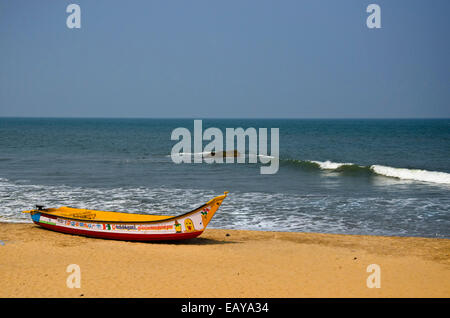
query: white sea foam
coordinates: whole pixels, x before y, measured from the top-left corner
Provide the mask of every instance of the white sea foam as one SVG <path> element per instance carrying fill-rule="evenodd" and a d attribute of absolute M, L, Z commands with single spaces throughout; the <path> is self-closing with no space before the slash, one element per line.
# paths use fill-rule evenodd
<path fill-rule="evenodd" d="M 31 209 L 37 204 L 41 204 L 47 207 L 70 206 L 80 208 L 87 208 L 111 211 L 119 211 L 135 213 L 144 213 L 148 211 L 157 214 L 183 213 L 190 210 L 218 194 L 210 190 L 179 189 L 157 188 L 152 189 L 146 188 L 95 188 L 73 187 L 62 185 L 55 186 L 49 185 L 45 186 L 15 183 L 3 178 L 0 182 L 0 200 L 1 204 L 0 215 L 0 222 L 30 222 L 29 215 L 21 213 L 21 211 Z"/>
<path fill-rule="evenodd" d="M 294 231 L 394 235 L 433 235 L 448 237 L 448 228 L 446 219 L 449 209 L 449 203 L 439 198 L 421 198 L 351 197 L 336 195 L 320 195 L 299 193 L 236 192 L 230 194 L 230 198 L 226 200 L 212 221 L 210 227 L 215 228 L 279 231 Z M 68 206 L 104 210 L 137 213 L 150 213 L 166 215 L 177 215 L 195 208 L 219 193 L 211 189 L 189 189 L 160 187 L 156 188 L 139 187 L 101 188 L 94 188 L 60 185 L 38 185 L 22 184 L 2 179 L 0 183 L 0 222 L 31 222 L 28 214 L 19 212 L 31 208 L 37 203 L 50 207 Z M 425 223 L 430 218 L 443 221 L 429 223 L 430 228 L 421 229 L 411 224 L 411 220 L 420 220 Z"/>
<path fill-rule="evenodd" d="M 407 180 L 414 180 L 419 181 L 436 183 L 443 184 L 450 184 L 450 173 L 431 171 L 415 169 L 397 168 L 387 166 L 377 165 L 373 165 L 369 168 L 377 174 Z"/>
<path fill-rule="evenodd" d="M 417 169 L 397 168 L 388 166 L 378 165 L 371 165 L 369 168 L 372 172 L 382 176 L 397 178 L 403 180 L 411 180 L 425 182 L 444 184 L 450 184 L 450 173 L 441 172 L 435 171 L 430 171 Z M 327 170 L 335 170 L 343 166 L 356 166 L 362 168 L 368 168 L 351 163 L 340 163 L 329 161 L 312 161 L 312 160 L 308 161 L 319 165 L 320 169 Z"/>
<path fill-rule="evenodd" d="M 239 158 L 244 158 L 250 160 L 256 160 L 260 159 L 260 161 L 265 163 L 264 161 L 275 159 L 275 157 L 274 156 L 258 154 L 243 154 L 239 153 L 234 157 Z M 214 158 L 214 156 L 210 153 L 212 152 L 201 152 L 197 153 L 183 153 L 175 154 L 181 157 L 186 155 L 189 156 L 194 156 L 194 158 L 201 158 L 199 159 L 206 158 Z M 168 158 L 172 155 L 167 155 Z"/>
<path fill-rule="evenodd" d="M 258 156 L 257 154 L 257 157 L 267 159 L 273 159 L 276 157 L 268 155 L 263 155 L 259 154 Z"/>
<path fill-rule="evenodd" d="M 321 169 L 329 170 L 333 170 L 337 169 L 342 166 L 351 165 L 353 165 L 353 163 L 340 163 L 332 162 L 327 160 L 327 161 L 322 162 L 320 161 L 309 161 L 319 165 Z"/>

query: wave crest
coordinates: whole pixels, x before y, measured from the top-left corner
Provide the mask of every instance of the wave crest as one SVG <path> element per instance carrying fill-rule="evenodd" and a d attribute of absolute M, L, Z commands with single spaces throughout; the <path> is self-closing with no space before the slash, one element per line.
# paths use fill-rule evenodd
<path fill-rule="evenodd" d="M 377 165 L 373 165 L 369 168 L 377 174 L 407 180 L 412 180 L 428 182 L 443 184 L 450 184 L 450 174 L 444 172 L 430 171 L 417 169 L 397 168 L 387 166 Z"/>
<path fill-rule="evenodd" d="M 450 184 L 450 173 L 417 169 L 397 168 L 388 166 L 378 165 L 364 166 L 351 163 L 343 163 L 328 161 L 303 160 L 291 159 L 287 159 L 282 162 L 300 167 L 307 170 L 312 170 L 316 169 L 325 170 L 329 170 L 334 172 L 349 173 L 363 175 L 379 175 L 396 178 L 403 180 L 411 180 L 425 182 L 444 184 Z"/>

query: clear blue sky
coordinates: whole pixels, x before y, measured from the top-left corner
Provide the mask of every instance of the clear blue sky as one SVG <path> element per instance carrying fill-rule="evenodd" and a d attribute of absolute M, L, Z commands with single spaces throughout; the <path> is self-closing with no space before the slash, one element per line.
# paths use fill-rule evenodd
<path fill-rule="evenodd" d="M 351 118 L 450 117 L 450 0 L 393 0 L 389 1 L 329 0 L 325 1 L 311 0 L 226 0 L 72 1 L 46 1 L 0 0 L 0 116 L 85 117 L 164 117 Z M 81 6 L 81 29 L 68 29 L 66 25 L 66 8 L 71 2 Z M 368 29 L 366 25 L 366 8 L 371 2 L 381 6 L 381 29 Z"/>

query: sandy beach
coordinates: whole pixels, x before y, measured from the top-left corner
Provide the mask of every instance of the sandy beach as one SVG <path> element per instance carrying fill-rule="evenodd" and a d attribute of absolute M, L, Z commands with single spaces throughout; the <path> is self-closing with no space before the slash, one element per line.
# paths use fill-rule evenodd
<path fill-rule="evenodd" d="M 183 242 L 141 243 L 116 241 L 88 238 L 52 232 L 31 224 L 0 223 L 0 297 L 201 297 L 403 297 L 450 297 L 450 240 L 444 239 L 343 235 L 306 233 L 268 232 L 208 229 L 198 238 Z M 66 280 L 71 274 L 66 271 L 69 264 L 77 264 L 80 269 L 80 288 L 67 288 Z M 378 264 L 380 288 L 368 288 L 367 279 L 373 272 L 366 272 L 370 264 Z"/>

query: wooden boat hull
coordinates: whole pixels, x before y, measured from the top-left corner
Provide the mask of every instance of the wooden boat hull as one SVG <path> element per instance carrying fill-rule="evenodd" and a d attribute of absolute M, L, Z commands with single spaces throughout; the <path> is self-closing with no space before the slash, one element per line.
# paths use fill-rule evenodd
<path fill-rule="evenodd" d="M 52 225 L 44 223 L 34 222 L 34 223 L 51 230 L 63 233 L 99 238 L 116 240 L 133 241 L 150 241 L 181 240 L 194 238 L 202 234 L 204 231 L 198 231 L 187 233 L 159 234 L 127 233 L 117 233 L 113 231 L 109 232 L 92 231 L 80 229 L 73 228 L 69 228 L 61 226 Z"/>
<path fill-rule="evenodd" d="M 30 214 L 34 223 L 47 229 L 63 233 L 99 238 L 107 239 L 131 241 L 159 241 L 191 239 L 201 235 L 226 196 L 227 192 L 224 195 L 216 197 L 200 207 L 189 212 L 178 216 L 155 216 L 139 214 L 130 214 L 111 212 L 78 209 L 63 207 L 56 209 L 42 209 L 23 211 Z M 153 218 L 157 220 L 150 220 Z"/>

